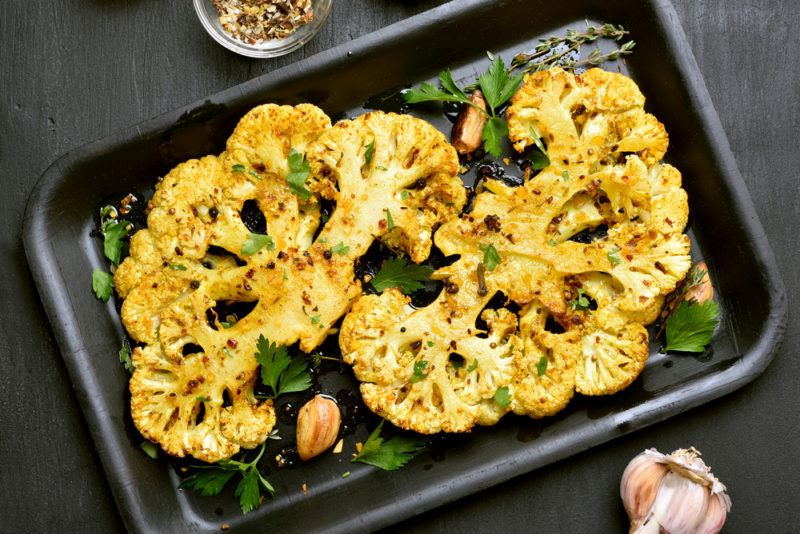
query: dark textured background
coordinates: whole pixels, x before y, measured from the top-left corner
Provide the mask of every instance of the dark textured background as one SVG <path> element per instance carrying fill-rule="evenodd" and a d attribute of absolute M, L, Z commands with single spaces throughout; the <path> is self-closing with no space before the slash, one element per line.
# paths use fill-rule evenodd
<path fill-rule="evenodd" d="M 301 51 L 275 60 L 250 60 L 234 56 L 215 44 L 200 27 L 189 1 L 101 0 L 3 0 L 0 18 L 0 177 L 2 188 L 0 216 L 0 366 L 0 532 L 109 532 L 123 529 L 24 259 L 20 233 L 24 203 L 39 174 L 62 152 L 442 3 L 434 0 L 336 0 L 332 14 L 321 34 Z M 797 532 L 800 509 L 795 470 L 798 466 L 800 369 L 797 354 L 800 332 L 794 306 L 800 294 L 798 227 L 800 220 L 800 154 L 797 131 L 800 120 L 800 77 L 795 67 L 800 49 L 800 11 L 797 0 L 673 0 L 778 260 L 789 294 L 789 331 L 782 348 L 762 377 L 738 392 L 672 419 L 398 525 L 396 531 L 503 532 L 625 532 L 625 518 L 617 494 L 619 476 L 630 457 L 652 445 L 664 451 L 695 444 L 729 488 L 734 505 L 726 533 Z"/>

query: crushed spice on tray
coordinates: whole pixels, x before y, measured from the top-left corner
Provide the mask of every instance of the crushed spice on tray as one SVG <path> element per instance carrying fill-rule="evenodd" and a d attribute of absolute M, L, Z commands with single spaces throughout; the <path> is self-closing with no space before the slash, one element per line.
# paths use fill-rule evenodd
<path fill-rule="evenodd" d="M 220 16 L 220 21 L 224 30 L 233 37 L 250 44 L 256 44 L 266 41 L 285 38 L 313 19 L 313 11 L 310 0 L 214 0 L 213 3 Z"/>

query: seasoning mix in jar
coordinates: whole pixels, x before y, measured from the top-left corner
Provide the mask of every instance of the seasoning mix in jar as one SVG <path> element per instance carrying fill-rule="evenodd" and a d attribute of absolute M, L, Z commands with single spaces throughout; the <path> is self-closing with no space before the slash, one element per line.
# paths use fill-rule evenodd
<path fill-rule="evenodd" d="M 314 16 L 311 0 L 212 0 L 219 15 L 219 19 L 223 29 L 233 37 L 249 44 L 257 44 L 267 41 L 282 39 L 286 38 L 302 26 L 310 22 Z"/>

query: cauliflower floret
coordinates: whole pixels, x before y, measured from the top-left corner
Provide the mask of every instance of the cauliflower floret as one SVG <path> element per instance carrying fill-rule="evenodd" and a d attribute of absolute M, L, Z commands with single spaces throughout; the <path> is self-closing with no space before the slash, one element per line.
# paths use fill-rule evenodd
<path fill-rule="evenodd" d="M 416 262 L 424 261 L 429 254 L 433 230 L 441 223 L 457 215 L 465 203 L 466 195 L 463 185 L 457 174 L 459 166 L 457 154 L 443 134 L 424 121 L 410 116 L 379 112 L 371 112 L 354 119 L 339 122 L 310 147 L 307 155 L 312 167 L 313 178 L 312 187 L 328 198 L 336 201 L 337 209 L 320 237 L 332 242 L 355 243 L 355 255 L 363 254 L 375 235 L 392 248 L 404 251 Z"/>
<path fill-rule="evenodd" d="M 360 298 L 344 320 L 339 340 L 345 361 L 352 365 L 357 378 L 362 382 L 361 392 L 367 406 L 399 427 L 427 434 L 439 432 L 466 432 L 476 424 L 493 424 L 511 407 L 498 405 L 494 398 L 499 388 L 509 386 L 514 373 L 514 361 L 520 356 L 521 342 L 515 334 L 517 318 L 506 310 L 482 310 L 493 294 L 492 290 L 480 296 L 476 284 L 469 280 L 455 291 L 442 292 L 434 303 L 415 310 L 408 305 L 409 299 L 395 289 L 388 289 L 382 296 L 371 295 Z M 479 314 L 489 327 L 489 332 L 481 332 L 474 325 Z M 456 267 L 474 272 L 476 264 Z"/>
<path fill-rule="evenodd" d="M 638 323 L 628 323 L 619 332 L 610 332 L 590 325 L 585 328 L 581 343 L 581 360 L 576 371 L 576 388 L 578 392 L 587 395 L 603 395 L 616 393 L 629 385 L 643 371 L 648 355 L 648 337 L 646 329 Z"/>

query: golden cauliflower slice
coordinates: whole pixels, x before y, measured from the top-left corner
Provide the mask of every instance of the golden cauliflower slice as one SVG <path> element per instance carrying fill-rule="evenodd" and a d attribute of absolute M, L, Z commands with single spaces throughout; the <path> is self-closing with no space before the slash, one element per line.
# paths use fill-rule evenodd
<path fill-rule="evenodd" d="M 477 286 L 469 280 L 456 290 L 443 291 L 433 303 L 417 310 L 408 305 L 409 299 L 393 288 L 381 294 L 361 297 L 345 318 L 340 335 L 340 345 L 346 362 L 351 364 L 361 384 L 362 398 L 369 408 L 399 427 L 426 434 L 441 432 L 466 432 L 476 424 L 493 424 L 511 407 L 498 404 L 494 399 L 498 389 L 509 386 L 514 373 L 514 363 L 520 353 L 521 343 L 516 334 L 517 318 L 506 310 L 482 310 L 493 294 L 478 295 Z M 459 263 L 438 272 L 437 276 L 451 276 L 449 280 L 459 280 L 455 271 L 474 272 L 475 262 L 470 265 Z M 475 325 L 479 313 L 488 326 L 488 332 L 479 331 Z"/>
<path fill-rule="evenodd" d="M 400 427 L 423 431 L 464 431 L 474 424 L 494 421 L 508 409 L 537 418 L 552 415 L 565 407 L 576 391 L 586 395 L 612 394 L 628 386 L 642 372 L 650 349 L 645 325 L 655 320 L 665 297 L 682 279 L 690 267 L 689 240 L 683 233 L 689 211 L 678 170 L 658 162 L 667 150 L 668 138 L 663 126 L 643 109 L 644 99 L 635 83 L 623 75 L 591 69 L 579 77 L 557 68 L 527 76 L 507 112 L 510 139 L 520 152 L 542 138 L 551 165 L 516 189 L 489 179 L 474 199 L 472 210 L 440 226 L 434 241 L 446 256 L 459 255 L 457 262 L 433 274 L 458 292 L 443 292 L 432 305 L 413 311 L 396 292 L 360 298 L 345 319 L 339 341 L 346 360 L 353 364 L 368 406 Z M 502 336 L 508 343 L 482 348 L 490 359 L 493 380 L 483 388 L 481 381 L 469 383 L 470 390 L 457 386 L 464 368 L 448 372 L 447 351 L 438 346 L 453 340 L 459 349 L 486 341 L 474 331 L 476 317 L 485 314 L 500 321 Z M 499 291 L 521 308 L 518 328 L 509 309 L 483 310 L 490 297 Z M 509 387 L 511 405 L 500 410 L 490 397 L 492 387 Z M 435 361 L 434 374 L 414 383 L 414 365 Z M 481 418 L 479 407 L 495 409 L 492 417 Z M 431 338 L 430 351 L 423 345 Z"/>
<path fill-rule="evenodd" d="M 360 292 L 353 265 L 374 240 L 394 231 L 405 236 L 399 246 L 426 258 L 433 228 L 464 205 L 465 193 L 456 175 L 457 158 L 442 136 L 423 121 L 395 115 L 379 115 L 360 121 L 347 121 L 331 128 L 329 118 L 317 107 L 264 105 L 251 110 L 237 125 L 223 154 L 185 162 L 168 173 L 157 187 L 149 206 L 148 227 L 132 237 L 130 255 L 118 269 L 114 279 L 123 300 L 122 320 L 132 337 L 145 346 L 136 349 L 136 367 L 131 382 L 133 420 L 144 435 L 175 456 L 192 455 L 209 463 L 262 443 L 275 423 L 271 400 L 259 403 L 252 394 L 258 368 L 254 355 L 259 334 L 283 346 L 297 343 L 307 353 L 321 343 Z M 330 219 L 315 239 L 320 223 L 319 193 L 299 196 L 287 181 L 291 171 L 288 157 L 302 155 L 312 165 L 306 184 L 319 191 L 313 184 L 326 184 L 340 195 Z M 392 175 L 380 172 L 362 174 L 363 155 L 352 150 L 363 146 L 369 136 Z M 225 329 L 215 309 L 222 303 L 249 303 L 252 310 Z M 246 203 L 255 204 L 263 217 L 265 231 L 255 236 L 242 219 Z M 388 210 L 396 211 L 396 227 L 387 228 Z M 414 195 L 399 194 L 409 184 L 415 184 Z M 348 158 L 353 159 L 357 174 L 349 174 Z M 362 127 L 379 120 L 379 126 Z"/>

